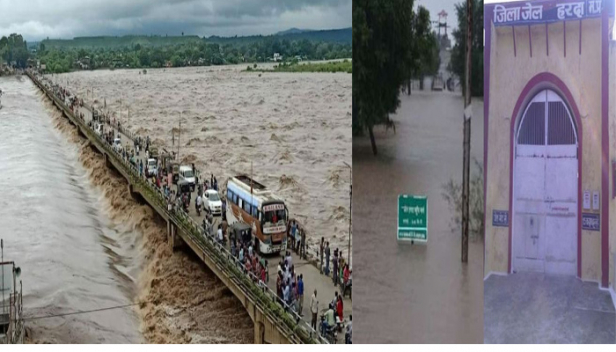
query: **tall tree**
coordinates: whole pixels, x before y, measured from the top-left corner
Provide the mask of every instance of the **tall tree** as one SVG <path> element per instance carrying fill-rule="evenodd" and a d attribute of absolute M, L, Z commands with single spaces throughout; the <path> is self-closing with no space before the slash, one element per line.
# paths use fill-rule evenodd
<path fill-rule="evenodd" d="M 417 13 L 413 18 L 413 50 L 412 57 L 414 58 L 413 65 L 413 76 L 419 79 L 420 85 L 420 89 L 423 90 L 423 85 L 425 76 L 435 75 L 438 71 L 440 61 L 439 58 L 439 52 L 438 41 L 435 34 L 431 29 L 430 13 L 424 6 L 418 6 Z M 407 91 L 410 93 L 410 89 Z"/>
<path fill-rule="evenodd" d="M 353 128 L 355 133 L 367 130 L 370 136 L 373 153 L 378 154 L 373 132 L 373 127 L 388 121 L 390 113 L 395 112 L 400 103 L 399 96 L 399 89 L 409 76 L 412 59 L 412 24 L 413 0 L 354 0 L 353 5 L 353 87 L 354 107 L 357 105 Z"/>
<path fill-rule="evenodd" d="M 471 70 L 472 74 L 471 79 L 471 94 L 474 96 L 483 96 L 483 0 L 474 0 L 473 6 L 472 27 L 472 66 Z M 466 3 L 460 3 L 456 5 L 456 10 L 458 21 L 458 29 L 454 30 L 453 34 L 456 43 L 452 49 L 449 70 L 457 76 L 462 83 L 464 89 L 465 76 L 464 72 L 466 37 Z"/>

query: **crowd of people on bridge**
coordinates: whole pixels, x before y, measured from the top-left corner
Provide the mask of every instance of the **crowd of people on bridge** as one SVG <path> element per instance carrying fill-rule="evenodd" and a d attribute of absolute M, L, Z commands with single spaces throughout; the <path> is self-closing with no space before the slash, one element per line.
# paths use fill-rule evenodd
<path fill-rule="evenodd" d="M 345 262 L 342 250 L 335 248 L 331 262 L 333 267 L 331 273 L 334 286 L 338 286 L 341 288 L 343 297 L 347 294 L 352 295 L 352 271 L 348 263 Z M 320 273 L 329 276 L 330 274 L 330 259 L 331 251 L 328 240 L 327 242 L 322 236 L 319 248 L 319 263 Z"/>

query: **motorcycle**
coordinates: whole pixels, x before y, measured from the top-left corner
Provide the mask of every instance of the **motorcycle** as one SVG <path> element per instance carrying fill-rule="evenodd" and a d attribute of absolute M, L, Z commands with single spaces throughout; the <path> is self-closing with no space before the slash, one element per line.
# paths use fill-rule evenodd
<path fill-rule="evenodd" d="M 335 344 L 337 340 L 337 330 L 335 325 L 333 326 L 329 326 L 326 322 L 325 312 L 321 316 L 320 330 L 321 336 L 327 340 L 330 344 Z"/>

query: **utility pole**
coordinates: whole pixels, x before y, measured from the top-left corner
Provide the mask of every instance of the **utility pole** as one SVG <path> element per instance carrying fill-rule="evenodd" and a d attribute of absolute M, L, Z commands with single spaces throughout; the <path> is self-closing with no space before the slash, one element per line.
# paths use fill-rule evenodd
<path fill-rule="evenodd" d="M 464 264 L 468 262 L 469 218 L 469 190 L 470 156 L 471 117 L 472 113 L 471 100 L 471 88 L 470 84 L 471 80 L 472 38 L 472 22 L 473 4 L 474 0 L 467 0 L 467 12 L 466 52 L 465 73 L 464 98 L 464 105 L 463 146 L 463 174 L 462 197 L 462 241 L 461 260 Z"/>
<path fill-rule="evenodd" d="M 349 168 L 350 176 L 350 186 L 349 195 L 350 199 L 349 208 L 349 230 L 348 241 L 347 258 L 347 262 L 350 268 L 351 243 L 352 223 L 352 169 L 351 165 L 350 165 L 345 162 L 342 162 Z"/>
<path fill-rule="evenodd" d="M 182 112 L 180 111 L 179 129 L 178 134 L 178 161 L 180 161 L 180 146 L 181 128 L 182 116 Z"/>

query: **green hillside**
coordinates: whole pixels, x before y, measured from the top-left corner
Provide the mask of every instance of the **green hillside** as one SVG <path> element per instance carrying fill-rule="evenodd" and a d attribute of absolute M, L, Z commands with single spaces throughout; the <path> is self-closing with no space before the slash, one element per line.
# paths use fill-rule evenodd
<path fill-rule="evenodd" d="M 163 47 L 194 43 L 198 44 L 204 41 L 207 43 L 215 43 L 223 45 L 243 45 L 266 41 L 271 42 L 277 40 L 299 41 L 304 39 L 313 42 L 321 42 L 337 44 L 350 45 L 352 40 L 352 28 L 346 28 L 344 29 L 310 31 L 286 31 L 279 34 L 264 36 L 260 35 L 250 36 L 241 36 L 227 37 L 211 36 L 203 39 L 195 35 L 175 36 L 146 36 L 142 35 L 110 36 L 76 37 L 72 39 L 46 39 L 40 42 L 47 49 L 95 49 L 100 48 L 109 49 L 132 48 L 137 45 L 141 47 Z"/>

